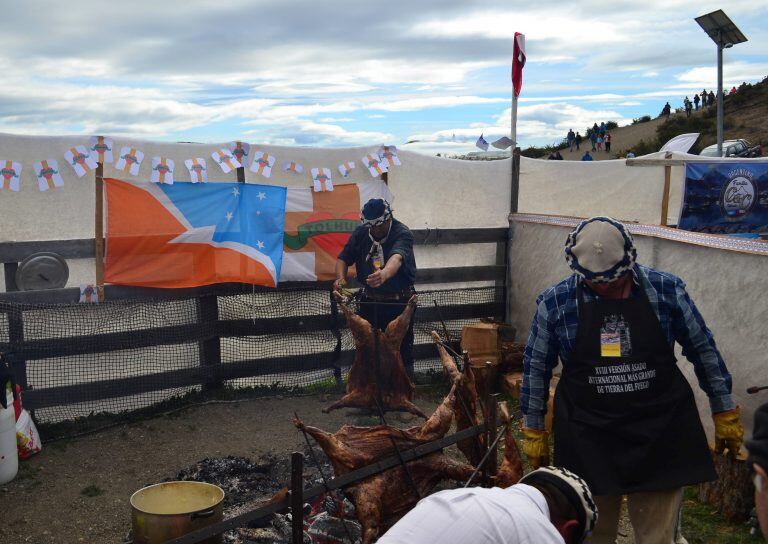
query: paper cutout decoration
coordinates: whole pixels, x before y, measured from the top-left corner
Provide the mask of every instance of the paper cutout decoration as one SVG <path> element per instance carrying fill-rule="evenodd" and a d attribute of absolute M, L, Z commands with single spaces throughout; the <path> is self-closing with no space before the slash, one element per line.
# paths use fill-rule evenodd
<path fill-rule="evenodd" d="M 93 284 L 80 284 L 80 290 L 79 303 L 99 303 L 99 298 L 97 292 L 97 287 Z"/>
<path fill-rule="evenodd" d="M 9 189 L 16 192 L 20 191 L 20 176 L 22 169 L 22 164 L 8 160 L 0 160 L 0 174 L 2 178 L 0 181 L 0 188 L 5 189 Z"/>
<path fill-rule="evenodd" d="M 328 168 L 313 168 L 311 171 L 313 182 L 314 192 L 333 191 L 333 186 L 331 178 L 331 170 Z"/>
<path fill-rule="evenodd" d="M 140 165 L 144 157 L 144 153 L 136 149 L 125 146 L 121 148 L 119 158 L 115 165 L 116 169 L 138 177 Z"/>
<path fill-rule="evenodd" d="M 338 169 L 342 176 L 342 177 L 347 178 L 349 175 L 351 170 L 355 168 L 355 162 L 353 161 L 349 161 L 338 166 Z"/>
<path fill-rule="evenodd" d="M 276 159 L 274 156 L 268 155 L 266 152 L 258 151 L 254 153 L 253 160 L 250 167 L 250 171 L 254 172 L 267 178 L 271 177 L 271 171 Z"/>
<path fill-rule="evenodd" d="M 113 163 L 113 143 L 112 139 L 100 136 L 91 136 L 90 141 L 89 150 L 97 160 L 95 161 L 102 163 Z"/>
<path fill-rule="evenodd" d="M 221 168 L 224 173 L 228 173 L 237 168 L 242 167 L 241 163 L 235 158 L 231 151 L 223 148 L 211 154 L 214 160 Z"/>
<path fill-rule="evenodd" d="M 243 167 L 247 166 L 250 148 L 250 144 L 244 142 L 236 141 L 229 144 L 229 149 L 231 150 L 232 154 Z"/>
<path fill-rule="evenodd" d="M 194 159 L 186 159 L 185 164 L 189 172 L 191 181 L 192 183 L 207 182 L 207 170 L 205 158 L 196 158 Z"/>
<path fill-rule="evenodd" d="M 174 161 L 163 157 L 154 157 L 152 160 L 152 172 L 150 181 L 154 183 L 158 183 L 173 184 Z"/>
<path fill-rule="evenodd" d="M 368 168 L 370 172 L 372 177 L 376 177 L 388 171 L 388 167 L 384 164 L 382 160 L 378 155 L 372 154 L 368 154 L 362 158 L 364 165 Z"/>
<path fill-rule="evenodd" d="M 38 182 L 39 191 L 46 191 L 58 187 L 62 187 L 64 184 L 63 180 L 59 171 L 57 161 L 51 159 L 36 162 L 33 166 Z"/>
<path fill-rule="evenodd" d="M 483 134 L 481 132 L 481 135 L 476 142 L 475 146 L 484 151 L 488 151 L 489 144 L 484 138 Z"/>
<path fill-rule="evenodd" d="M 402 164 L 397 154 L 397 150 L 396 146 L 383 146 L 379 149 L 378 154 L 382 161 L 388 168 L 392 166 L 398 166 Z"/>
<path fill-rule="evenodd" d="M 97 164 L 93 156 L 84 146 L 80 145 L 69 149 L 64 155 L 66 160 L 73 168 L 78 177 L 83 177 L 87 172 L 96 168 Z"/>
<path fill-rule="evenodd" d="M 303 166 L 299 163 L 291 161 L 285 161 L 283 165 L 283 171 L 290 171 L 296 173 L 303 173 Z"/>

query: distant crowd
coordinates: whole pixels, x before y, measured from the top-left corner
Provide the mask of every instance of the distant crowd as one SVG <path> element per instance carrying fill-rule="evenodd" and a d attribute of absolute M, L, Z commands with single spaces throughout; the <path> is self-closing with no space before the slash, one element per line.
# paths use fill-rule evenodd
<path fill-rule="evenodd" d="M 604 152 L 609 153 L 611 150 L 611 144 L 612 136 L 604 121 L 599 125 L 596 123 L 586 131 L 586 138 L 591 146 L 591 152 Z M 567 146 L 570 152 L 581 150 L 581 146 L 585 139 L 578 131 L 574 133 L 573 129 L 570 129 L 566 137 Z M 551 154 L 547 159 L 554 160 L 563 160 L 562 155 L 557 151 Z M 593 160 L 589 150 L 585 150 L 585 153 L 581 160 Z"/>
<path fill-rule="evenodd" d="M 711 89 L 708 93 L 704 88 L 701 93 L 696 93 L 691 101 L 687 95 L 683 100 L 683 109 L 685 112 L 687 117 L 690 117 L 693 111 L 698 111 L 701 105 L 701 109 L 702 109 L 716 105 L 716 94 Z M 671 112 L 671 107 L 668 101 L 662 110 L 661 115 L 668 118 Z M 732 95 L 738 92 L 737 88 L 734 85 L 728 94 Z"/>

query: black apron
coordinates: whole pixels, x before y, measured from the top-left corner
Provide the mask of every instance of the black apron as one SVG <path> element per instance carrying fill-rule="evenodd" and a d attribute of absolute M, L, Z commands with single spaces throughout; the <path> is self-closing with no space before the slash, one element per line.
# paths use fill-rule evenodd
<path fill-rule="evenodd" d="M 717 479 L 690 385 L 677 367 L 676 358 L 643 289 L 640 296 L 621 300 L 603 299 L 585 303 L 580 283 L 577 290 L 580 317 L 575 345 L 556 389 L 554 405 L 554 465 L 563 466 L 584 478 L 595 495 L 621 495 L 635 492 L 665 490 Z"/>

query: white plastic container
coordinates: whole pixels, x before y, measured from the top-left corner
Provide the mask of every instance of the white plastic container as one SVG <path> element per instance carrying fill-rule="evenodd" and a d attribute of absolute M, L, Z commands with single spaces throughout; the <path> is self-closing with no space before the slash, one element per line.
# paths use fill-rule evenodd
<path fill-rule="evenodd" d="M 18 457 L 13 398 L 10 392 L 7 392 L 8 408 L 2 408 L 2 404 L 0 404 L 0 485 L 4 484 L 12 480 L 16 477 L 18 470 Z M 6 395 L 6 390 L 1 392 Z"/>

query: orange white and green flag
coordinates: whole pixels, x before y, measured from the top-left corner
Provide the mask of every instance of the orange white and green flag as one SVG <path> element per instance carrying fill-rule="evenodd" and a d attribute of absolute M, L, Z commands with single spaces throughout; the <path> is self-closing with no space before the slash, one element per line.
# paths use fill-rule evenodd
<path fill-rule="evenodd" d="M 280 281 L 327 281 L 335 278 L 335 264 L 338 256 L 352 233 L 360 224 L 360 210 L 363 204 L 373 198 L 382 198 L 391 203 L 393 196 L 386 184 L 379 180 L 361 183 L 337 185 L 334 191 L 316 192 L 310 188 L 287 188 L 284 245 Z"/>

